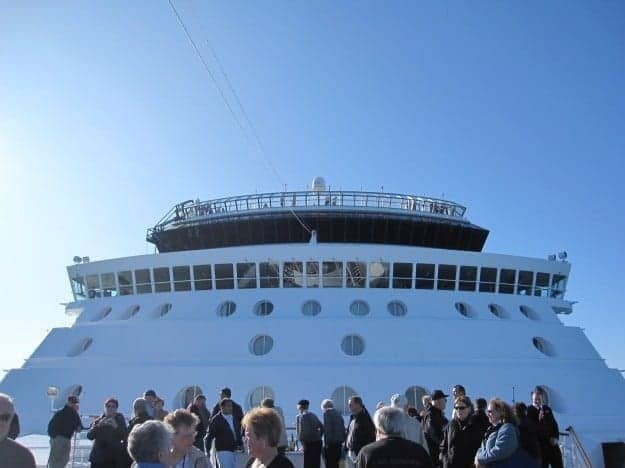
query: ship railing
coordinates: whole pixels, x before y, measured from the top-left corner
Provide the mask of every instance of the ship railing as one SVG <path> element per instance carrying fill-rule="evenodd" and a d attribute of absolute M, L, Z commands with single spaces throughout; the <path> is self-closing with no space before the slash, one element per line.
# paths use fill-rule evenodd
<path fill-rule="evenodd" d="M 161 231 L 171 224 L 176 224 L 235 213 L 268 210 L 274 211 L 279 210 L 290 211 L 294 209 L 321 209 L 334 210 L 346 208 L 353 208 L 379 210 L 392 210 L 463 219 L 467 207 L 452 202 L 435 198 L 403 194 L 379 192 L 345 191 L 299 191 L 297 192 L 281 192 L 245 195 L 205 201 L 195 200 L 190 200 L 177 204 L 166 213 L 158 222 L 155 227 L 148 230 L 148 238 L 152 233 Z"/>
<path fill-rule="evenodd" d="M 592 468 L 592 463 L 580 439 L 572 426 L 569 426 L 565 431 L 560 433 L 559 442 L 565 468 Z"/>

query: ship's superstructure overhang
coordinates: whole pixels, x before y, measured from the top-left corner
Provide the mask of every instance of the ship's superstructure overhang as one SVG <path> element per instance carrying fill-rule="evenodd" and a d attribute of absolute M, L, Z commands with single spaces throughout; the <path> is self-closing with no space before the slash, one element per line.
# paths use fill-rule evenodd
<path fill-rule="evenodd" d="M 305 243 L 310 240 L 312 230 L 316 231 L 317 241 L 324 243 L 354 243 L 404 245 L 481 252 L 489 232 L 464 218 L 466 208 L 456 203 L 440 199 L 395 193 L 351 191 L 304 191 L 255 194 L 205 201 L 191 200 L 175 205 L 147 234 L 147 240 L 156 245 L 160 252 L 182 251 L 248 245 Z"/>

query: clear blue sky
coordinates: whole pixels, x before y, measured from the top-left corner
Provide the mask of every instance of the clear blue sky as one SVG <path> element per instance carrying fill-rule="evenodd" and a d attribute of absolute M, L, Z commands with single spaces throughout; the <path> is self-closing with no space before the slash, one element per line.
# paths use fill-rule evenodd
<path fill-rule="evenodd" d="M 611 367 L 625 368 L 623 304 L 624 227 L 622 183 L 625 149 L 625 3 L 617 1 L 329 2 L 203 2 L 196 0 L 175 3 L 223 89 L 229 91 L 206 41 L 213 46 L 261 138 L 274 166 L 291 189 L 303 189 L 315 175 L 323 175 L 334 188 L 397 191 L 445 197 L 467 205 L 470 220 L 491 230 L 486 251 L 541 257 L 566 249 L 573 266 L 566 297 L 579 302 L 566 323 L 582 327 Z M 174 203 L 184 200 L 281 189 L 281 183 L 234 120 L 183 33 L 166 0 L 135 2 L 5 2 L 0 8 L 0 254 L 1 260 L 0 369 L 20 366 L 51 327 L 70 324 L 59 304 L 71 298 L 65 267 L 77 253 L 96 260 L 152 252 L 144 234 Z"/>

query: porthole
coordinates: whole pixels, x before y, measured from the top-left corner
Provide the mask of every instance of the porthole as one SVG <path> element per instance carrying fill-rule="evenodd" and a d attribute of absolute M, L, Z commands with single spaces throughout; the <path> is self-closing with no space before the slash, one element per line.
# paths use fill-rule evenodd
<path fill-rule="evenodd" d="M 352 356 L 357 356 L 363 353 L 365 348 L 365 344 L 363 338 L 357 335 L 348 335 L 343 338 L 341 344 L 341 348 L 343 352 L 347 355 Z"/>
<path fill-rule="evenodd" d="M 526 317 L 531 320 L 538 321 L 540 320 L 540 317 L 537 312 L 533 309 L 527 306 L 521 305 L 519 308 L 521 313 Z"/>
<path fill-rule="evenodd" d="M 407 313 L 407 309 L 406 305 L 402 302 L 401 301 L 393 300 L 387 304 L 387 309 L 390 314 L 395 317 L 401 317 L 406 315 Z"/>
<path fill-rule="evenodd" d="M 133 305 L 126 309 L 125 311 L 121 318 L 121 319 L 125 320 L 129 319 L 134 316 L 138 313 L 140 309 L 140 305 Z"/>
<path fill-rule="evenodd" d="M 236 305 L 234 302 L 230 301 L 226 301 L 222 303 L 218 307 L 217 311 L 217 315 L 221 317 L 229 316 L 233 314 L 236 310 Z"/>
<path fill-rule="evenodd" d="M 346 416 L 350 414 L 348 403 L 350 398 L 357 395 L 357 392 L 352 388 L 348 386 L 342 386 L 337 388 L 331 393 L 331 398 L 334 404 L 335 409 L 344 416 Z"/>
<path fill-rule="evenodd" d="M 256 356 L 260 356 L 268 354 L 272 350 L 274 342 L 270 336 L 266 335 L 257 335 L 250 341 L 249 348 L 251 353 Z"/>
<path fill-rule="evenodd" d="M 266 316 L 270 315 L 273 311 L 274 307 L 273 303 L 267 300 L 264 300 L 259 302 L 255 305 L 254 310 L 255 315 L 260 316 Z"/>
<path fill-rule="evenodd" d="M 75 357 L 83 353 L 91 346 L 93 342 L 93 338 L 87 337 L 89 338 L 84 338 L 80 340 L 70 348 L 66 355 L 69 357 Z"/>
<path fill-rule="evenodd" d="M 155 319 L 161 318 L 168 314 L 171 310 L 172 308 L 172 304 L 170 303 L 166 303 L 161 305 L 160 305 L 154 310 L 153 314 L 153 318 L 157 318 Z"/>
<path fill-rule="evenodd" d="M 111 313 L 112 309 L 111 307 L 106 307 L 102 309 L 96 313 L 91 321 L 96 322 L 102 320 L 108 316 Z"/>
<path fill-rule="evenodd" d="M 501 306 L 497 304 L 489 304 L 488 307 L 490 313 L 497 317 L 501 319 L 507 319 L 509 318 L 508 314 L 505 309 Z"/>
<path fill-rule="evenodd" d="M 545 355 L 551 357 L 555 357 L 556 353 L 554 346 L 550 342 L 544 338 L 540 337 L 533 337 L 532 342 L 535 348 L 540 352 Z"/>
<path fill-rule="evenodd" d="M 368 315 L 370 311 L 369 306 L 365 301 L 361 300 L 357 300 L 353 302 L 352 302 L 350 306 L 350 312 L 352 315 L 359 316 L 363 316 Z"/>
<path fill-rule="evenodd" d="M 475 318 L 477 314 L 475 312 L 472 307 L 465 303 L 461 302 L 457 302 L 454 304 L 456 311 L 465 317 L 470 318 Z"/>
<path fill-rule="evenodd" d="M 248 410 L 259 406 L 264 398 L 270 398 L 275 400 L 275 393 L 270 387 L 266 386 L 258 386 L 249 393 L 246 401 Z"/>
<path fill-rule="evenodd" d="M 304 303 L 302 307 L 302 311 L 303 315 L 308 316 L 314 316 L 318 315 L 321 311 L 321 306 L 319 302 L 315 300 L 309 300 Z"/>

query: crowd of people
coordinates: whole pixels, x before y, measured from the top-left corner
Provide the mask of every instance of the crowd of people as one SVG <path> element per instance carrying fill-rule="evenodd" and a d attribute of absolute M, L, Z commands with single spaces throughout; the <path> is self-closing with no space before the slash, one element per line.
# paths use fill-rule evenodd
<path fill-rule="evenodd" d="M 321 401 L 321 418 L 310 410 L 310 402 L 304 398 L 298 402 L 295 426 L 297 440 L 303 451 L 303 468 L 320 468 L 322 457 L 326 468 L 345 466 L 360 468 L 412 466 L 434 468 L 475 468 L 492 466 L 562 468 L 562 456 L 558 445 L 559 429 L 552 411 L 546 404 L 546 392 L 539 386 L 532 391 L 530 406 L 518 402 L 511 406 L 499 398 L 471 400 L 461 384 L 452 388 L 453 408 L 451 421 L 444 415 L 449 396 L 439 389 L 423 397 L 421 412 L 409 404 L 405 395 L 393 394 L 388 402 L 378 402 L 373 418 L 359 396 L 352 396 L 348 402 L 350 417 L 347 425 L 331 399 Z M 128 422 L 119 411 L 119 402 L 113 397 L 105 401 L 102 415 L 94 419 L 87 431 L 87 438 L 93 441 L 89 459 L 93 468 L 213 468 L 235 468 L 238 453 L 246 448 L 249 455 L 248 468 L 293 468 L 286 454 L 289 446 L 282 410 L 268 397 L 244 416 L 241 406 L 232 400 L 230 388 L 223 388 L 214 407 L 209 409 L 204 395 L 196 395 L 187 408 L 168 413 L 154 390 L 148 390 L 133 402 L 133 416 Z M 54 414 L 48 425 L 50 440 L 49 468 L 64 468 L 69 461 L 72 435 L 82 429 L 78 396 L 69 396 L 65 406 Z M 0 468 L 35 468 L 35 461 L 29 450 L 13 440 L 16 436 L 14 428 L 15 411 L 10 397 L 0 393 Z"/>

